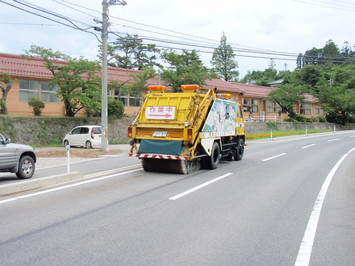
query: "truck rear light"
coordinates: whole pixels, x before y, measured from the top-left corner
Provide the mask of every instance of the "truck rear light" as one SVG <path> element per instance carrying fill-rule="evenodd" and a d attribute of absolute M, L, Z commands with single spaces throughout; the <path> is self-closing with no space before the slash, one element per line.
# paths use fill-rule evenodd
<path fill-rule="evenodd" d="M 181 90 L 184 92 L 193 92 L 199 89 L 200 87 L 199 85 L 193 84 L 189 84 L 187 85 L 181 85 Z"/>
<path fill-rule="evenodd" d="M 127 134 L 128 138 L 132 138 L 132 126 L 131 128 L 129 125 Z"/>
<path fill-rule="evenodd" d="M 187 131 L 187 136 L 188 140 L 192 140 L 193 138 L 193 131 L 190 127 Z"/>
<path fill-rule="evenodd" d="M 147 90 L 150 91 L 165 91 L 166 89 L 166 87 L 161 85 L 152 85 L 148 86 Z"/>
<path fill-rule="evenodd" d="M 94 139 L 94 128 L 92 128 L 91 131 L 91 139 Z"/>

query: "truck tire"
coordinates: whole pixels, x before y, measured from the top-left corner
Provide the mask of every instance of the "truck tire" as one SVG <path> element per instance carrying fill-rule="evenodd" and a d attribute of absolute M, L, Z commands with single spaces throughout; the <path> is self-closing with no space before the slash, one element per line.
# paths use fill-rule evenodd
<path fill-rule="evenodd" d="M 221 153 L 220 148 L 217 142 L 214 142 L 212 149 L 211 156 L 208 156 L 204 158 L 206 160 L 205 163 L 207 169 L 216 169 L 218 166 L 220 159 L 220 155 Z"/>
<path fill-rule="evenodd" d="M 244 140 L 243 138 L 239 138 L 237 145 L 237 147 L 235 151 L 234 158 L 236 161 L 240 161 L 243 157 L 244 151 Z"/>
<path fill-rule="evenodd" d="M 32 157 L 27 155 L 20 157 L 18 172 L 16 174 L 19 179 L 27 179 L 32 177 L 35 171 L 35 163 Z"/>

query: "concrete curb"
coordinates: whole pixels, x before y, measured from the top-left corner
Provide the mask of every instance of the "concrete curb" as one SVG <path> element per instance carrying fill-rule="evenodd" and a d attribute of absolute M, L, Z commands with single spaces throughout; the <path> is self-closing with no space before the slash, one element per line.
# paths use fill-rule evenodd
<path fill-rule="evenodd" d="M 30 190 L 38 189 L 50 186 L 52 186 L 81 179 L 84 178 L 82 174 L 78 172 L 72 172 L 72 173 L 53 176 L 24 181 L 12 184 L 9 184 L 0 186 L 0 196 L 3 196 L 15 193 L 22 192 Z"/>

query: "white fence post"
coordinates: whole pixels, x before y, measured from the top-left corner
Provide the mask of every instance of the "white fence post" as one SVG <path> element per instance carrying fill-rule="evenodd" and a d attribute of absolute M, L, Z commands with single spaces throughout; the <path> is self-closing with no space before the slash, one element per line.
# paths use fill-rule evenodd
<path fill-rule="evenodd" d="M 69 175 L 70 171 L 70 145 L 66 145 L 67 153 L 67 172 Z"/>

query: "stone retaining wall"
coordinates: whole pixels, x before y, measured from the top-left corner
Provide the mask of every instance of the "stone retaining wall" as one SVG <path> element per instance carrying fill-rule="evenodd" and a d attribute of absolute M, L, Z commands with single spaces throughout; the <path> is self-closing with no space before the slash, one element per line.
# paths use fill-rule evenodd
<path fill-rule="evenodd" d="M 0 116 L 0 133 L 6 137 L 10 137 L 13 142 L 23 143 L 31 145 L 41 146 L 50 144 L 61 143 L 66 133 L 76 126 L 83 125 L 100 125 L 102 119 L 98 118 L 76 117 L 72 118 L 62 117 L 16 117 Z M 287 131 L 298 130 L 308 128 L 308 130 L 312 129 L 329 130 L 344 130 L 355 129 L 355 124 L 349 124 L 345 126 L 342 126 L 329 123 L 286 123 L 246 122 L 245 124 L 247 134 L 270 131 L 270 128 Z M 116 120 L 109 120 L 109 135 L 110 143 L 128 143 L 129 141 L 126 135 L 127 127 L 134 118 L 128 117 Z"/>

